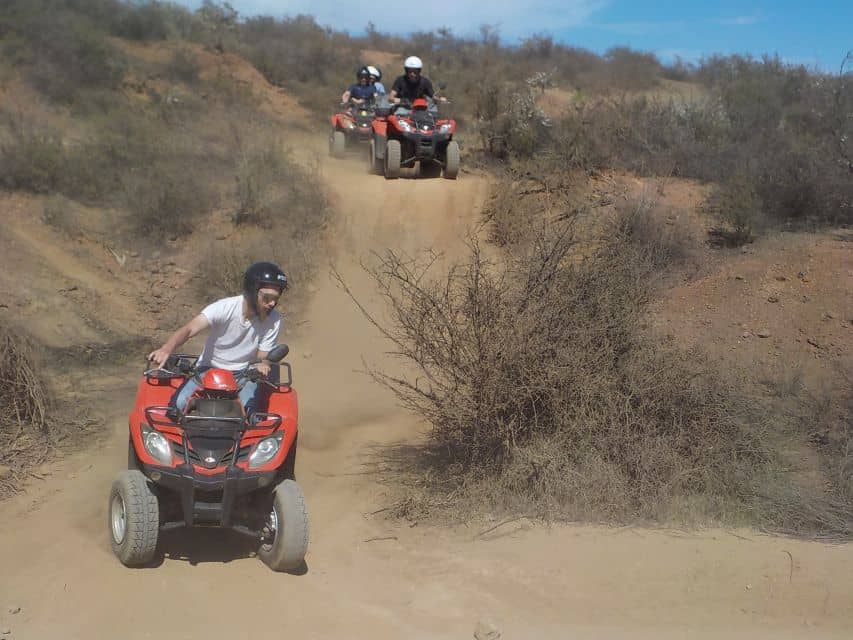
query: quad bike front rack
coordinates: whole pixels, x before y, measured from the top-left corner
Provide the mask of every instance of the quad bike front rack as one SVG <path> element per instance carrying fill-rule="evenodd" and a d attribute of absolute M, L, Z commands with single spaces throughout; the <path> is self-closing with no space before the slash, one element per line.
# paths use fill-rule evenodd
<path fill-rule="evenodd" d="M 191 527 L 197 523 L 212 523 L 224 527 L 229 527 L 254 537 L 260 534 L 247 528 L 232 524 L 233 506 L 237 495 L 245 492 L 238 489 L 258 486 L 259 476 L 236 466 L 242 456 L 248 456 L 249 447 L 240 448 L 240 443 L 247 428 L 276 430 L 282 423 L 282 415 L 257 411 L 250 416 L 250 425 L 244 417 L 215 417 L 191 415 L 182 415 L 176 422 L 168 417 L 174 408 L 167 405 L 145 407 L 145 417 L 150 427 L 155 430 L 160 426 L 181 429 L 181 451 L 176 453 L 183 456 L 183 462 L 172 468 L 159 468 L 154 473 L 159 474 L 156 480 L 179 493 L 183 516 L 183 522 L 171 524 L 170 528 L 181 526 Z M 231 447 L 220 460 L 199 458 L 196 465 L 211 469 L 221 466 L 221 460 L 231 455 L 223 475 L 208 476 L 195 471 L 190 445 L 190 432 L 195 431 L 200 434 L 214 429 L 205 429 L 201 423 L 216 420 L 218 433 L 231 435 L 233 439 Z M 217 493 L 221 487 L 222 502 L 209 502 L 196 499 L 201 492 Z"/>

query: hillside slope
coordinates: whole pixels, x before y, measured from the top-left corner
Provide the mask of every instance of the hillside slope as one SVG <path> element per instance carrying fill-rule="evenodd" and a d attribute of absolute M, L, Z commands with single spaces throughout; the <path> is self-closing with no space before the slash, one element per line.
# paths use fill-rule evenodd
<path fill-rule="evenodd" d="M 89 446 L 41 468 L 22 493 L 0 503 L 0 632 L 7 638 L 106 637 L 120 632 L 124 638 L 215 636 L 349 638 L 470 638 L 478 622 L 490 621 L 508 638 L 801 638 L 847 638 L 853 625 L 853 556 L 848 548 L 738 531 L 546 526 L 521 518 L 448 529 L 385 519 L 389 489 L 378 482 L 373 465 L 378 447 L 418 438 L 423 427 L 362 373 L 363 360 L 394 366 L 381 339 L 322 267 L 301 325 L 289 331 L 302 432 L 296 473 L 306 492 L 313 531 L 306 575 L 275 575 L 256 559 L 244 538 L 211 530 L 165 534 L 156 567 L 127 570 L 111 555 L 106 524 L 106 500 L 111 480 L 126 464 L 126 418 L 145 353 L 202 303 L 187 294 L 188 282 L 208 247 L 209 234 L 224 247 L 236 237 L 226 212 L 214 212 L 205 231 L 178 242 L 165 239 L 161 249 L 104 246 L 95 230 L 79 241 L 64 237 L 40 224 L 41 199 L 5 193 L 0 208 L 0 312 L 53 348 L 79 354 L 51 373 L 104 423 L 101 431 L 86 436 Z M 771 363 L 792 357 L 849 359 L 851 250 L 848 237 L 836 234 L 759 243 L 730 263 L 716 262 L 706 253 L 699 277 L 664 291 L 652 319 L 683 343 L 699 342 L 716 356 Z M 378 299 L 359 263 L 387 247 L 409 252 L 430 247 L 451 257 L 464 249 L 463 234 L 476 224 L 490 185 L 486 176 L 466 172 L 457 180 L 387 180 L 367 175 L 358 159 L 327 160 L 324 125 L 305 119 L 299 124 L 311 133 L 293 133 L 300 163 L 317 162 L 338 211 L 323 240 L 333 263 L 364 303 L 380 312 Z M 292 99 L 273 92 L 270 113 L 293 114 Z M 671 189 L 673 204 L 695 205 L 694 196 Z M 771 338 L 740 337 L 768 325 Z M 815 336 L 820 348 L 795 339 Z M 260 93 L 259 79 L 245 76 Z"/>

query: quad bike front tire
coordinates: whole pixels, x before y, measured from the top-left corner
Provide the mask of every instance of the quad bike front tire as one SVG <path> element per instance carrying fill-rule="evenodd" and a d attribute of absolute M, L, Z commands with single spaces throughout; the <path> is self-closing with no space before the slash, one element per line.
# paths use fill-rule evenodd
<path fill-rule="evenodd" d="M 128 439 L 128 466 L 127 464 L 129 470 L 140 470 L 140 462 L 135 450 L 132 438 L 130 436 Z"/>
<path fill-rule="evenodd" d="M 146 477 L 138 470 L 128 470 L 121 473 L 112 484 L 108 509 L 108 521 L 111 537 L 112 550 L 122 563 L 127 566 L 139 566 L 149 563 L 154 556 L 159 532 L 159 506 L 157 497 L 152 490 Z"/>
<path fill-rule="evenodd" d="M 389 140 L 386 145 L 385 162 L 385 175 L 386 179 L 396 179 L 400 177 L 401 167 L 401 146 L 399 140 Z"/>
<path fill-rule="evenodd" d="M 444 178 L 449 179 L 456 179 L 459 171 L 460 161 L 459 147 L 457 141 L 450 141 L 447 146 L 445 164 L 443 171 Z"/>
<path fill-rule="evenodd" d="M 341 131 L 336 130 L 332 134 L 330 141 L 330 153 L 333 157 L 340 158 L 344 156 L 346 145 L 346 141 L 345 134 Z"/>
<path fill-rule="evenodd" d="M 382 173 L 382 165 L 376 156 L 375 140 L 371 139 L 368 146 L 367 156 L 368 166 L 368 172 L 371 174 L 377 175 Z"/>
<path fill-rule="evenodd" d="M 286 572 L 300 569 L 303 565 L 308 546 L 309 531 L 308 518 L 304 495 L 301 488 L 294 480 L 286 479 L 276 486 L 273 493 L 273 503 L 268 525 L 273 530 L 273 538 L 262 543 L 258 551 L 259 558 L 273 570 Z"/>

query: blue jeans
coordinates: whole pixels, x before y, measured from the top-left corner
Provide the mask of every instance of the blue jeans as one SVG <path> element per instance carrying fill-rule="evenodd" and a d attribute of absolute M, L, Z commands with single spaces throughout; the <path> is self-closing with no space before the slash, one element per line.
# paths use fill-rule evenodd
<path fill-rule="evenodd" d="M 183 414 L 188 402 L 193 393 L 202 386 L 201 376 L 212 367 L 199 367 L 195 375 L 186 379 L 184 383 L 178 388 L 173 396 L 171 404 Z M 240 388 L 238 396 L 242 404 L 247 415 L 257 409 L 257 398 L 259 386 L 257 382 L 249 380 L 242 376 L 235 376 L 239 388 Z"/>

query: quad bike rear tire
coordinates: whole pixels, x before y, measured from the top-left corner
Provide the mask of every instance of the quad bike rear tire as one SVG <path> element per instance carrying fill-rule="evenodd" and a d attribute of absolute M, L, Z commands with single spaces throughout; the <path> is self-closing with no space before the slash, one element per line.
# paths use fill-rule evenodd
<path fill-rule="evenodd" d="M 396 179 L 400 177 L 401 169 L 401 146 L 399 140 L 389 140 L 386 145 L 385 162 L 385 175 L 386 179 Z"/>
<path fill-rule="evenodd" d="M 346 145 L 346 141 L 345 134 L 341 131 L 336 130 L 332 134 L 330 141 L 330 153 L 333 157 L 340 158 L 344 156 Z"/>
<path fill-rule="evenodd" d="M 156 549 L 159 531 L 159 506 L 157 497 L 152 490 L 146 477 L 138 470 L 128 470 L 121 473 L 112 484 L 108 508 L 108 521 L 111 537 L 111 545 L 114 553 L 125 566 L 138 566 L 146 564 L 153 558 Z"/>
<path fill-rule="evenodd" d="M 259 558 L 274 571 L 298 571 L 303 565 L 308 546 L 309 533 L 308 518 L 304 495 L 301 488 L 294 480 L 286 479 L 276 486 L 273 493 L 273 503 L 270 518 L 275 527 L 273 540 L 262 544 L 258 551 Z"/>
<path fill-rule="evenodd" d="M 444 178 L 449 179 L 456 179 L 459 171 L 460 161 L 459 147 L 457 142 L 452 140 L 447 144 L 445 164 L 443 171 Z"/>

